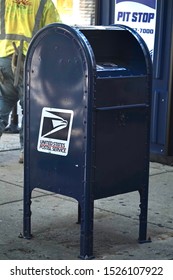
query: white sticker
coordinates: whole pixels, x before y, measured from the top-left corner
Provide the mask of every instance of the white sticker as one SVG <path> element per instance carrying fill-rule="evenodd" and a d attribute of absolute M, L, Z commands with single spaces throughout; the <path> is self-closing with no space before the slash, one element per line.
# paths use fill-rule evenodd
<path fill-rule="evenodd" d="M 43 107 L 42 111 L 39 134 L 38 140 L 37 149 L 40 152 L 49 153 L 63 156 L 67 156 L 69 148 L 70 139 L 73 119 L 73 111 L 69 110 L 53 108 Z"/>

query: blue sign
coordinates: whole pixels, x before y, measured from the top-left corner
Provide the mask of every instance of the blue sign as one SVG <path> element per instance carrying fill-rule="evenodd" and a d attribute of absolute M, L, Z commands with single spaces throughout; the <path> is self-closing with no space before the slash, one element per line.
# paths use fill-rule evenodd
<path fill-rule="evenodd" d="M 137 0 L 133 0 L 127 2 L 134 2 L 140 3 L 144 5 L 148 6 L 154 9 L 156 8 L 156 0 L 152 1 L 154 0 L 141 0 L 135 1 Z M 116 2 L 117 4 L 121 2 L 126 2 L 128 1 L 122 0 L 117 0 Z"/>

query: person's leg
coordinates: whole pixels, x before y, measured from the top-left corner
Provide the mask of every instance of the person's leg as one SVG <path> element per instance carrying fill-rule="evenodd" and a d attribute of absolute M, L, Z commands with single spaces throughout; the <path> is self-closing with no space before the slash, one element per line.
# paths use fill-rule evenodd
<path fill-rule="evenodd" d="M 23 69 L 21 69 L 21 74 L 19 80 L 18 86 L 18 90 L 19 96 L 18 96 L 20 101 L 19 103 L 21 107 L 22 111 L 22 115 L 21 126 L 19 130 L 20 142 L 21 149 L 21 153 L 19 159 L 19 163 L 23 163 L 24 161 L 24 140 L 23 123 L 23 101 L 24 103 L 23 97 L 24 93 L 23 92 Z"/>
<path fill-rule="evenodd" d="M 16 104 L 13 109 L 11 113 L 11 116 L 10 121 L 6 127 L 4 132 L 6 133 L 10 133 L 14 134 L 19 133 L 18 122 L 17 106 L 17 104 Z"/>
<path fill-rule="evenodd" d="M 8 123 L 9 113 L 11 112 L 12 106 L 10 104 L 6 103 L 1 93 L 1 88 L 0 91 L 0 137 L 1 137 Z"/>
<path fill-rule="evenodd" d="M 0 71 L 1 75 L 0 84 L 0 136 L 1 136 L 5 129 L 5 128 L 8 124 L 9 115 L 16 103 L 18 99 L 18 94 L 16 89 L 14 88 L 13 83 L 14 80 L 13 75 L 11 68 L 11 57 L 7 57 L 5 58 L 0 58 Z"/>
<path fill-rule="evenodd" d="M 0 136 L 1 136 L 4 130 L 8 123 L 8 121 L 9 115 L 13 108 L 19 100 L 23 112 L 23 66 L 21 63 L 21 69 L 19 79 L 17 86 L 14 86 L 14 75 L 12 71 L 12 67 L 11 63 L 12 61 L 12 57 L 10 56 L 6 58 L 0 58 L 0 73 L 2 74 L 2 78 L 0 81 L 0 96 L 1 94 L 0 103 Z M 20 130 L 20 135 L 21 155 L 18 162 L 23 163 L 23 123 Z M 24 62 L 24 58 L 23 56 L 23 60 Z"/>
<path fill-rule="evenodd" d="M 23 131 L 23 117 L 22 115 L 22 119 L 21 126 L 19 131 L 20 141 L 21 151 L 19 159 L 19 163 L 23 163 L 24 161 L 24 146 Z"/>

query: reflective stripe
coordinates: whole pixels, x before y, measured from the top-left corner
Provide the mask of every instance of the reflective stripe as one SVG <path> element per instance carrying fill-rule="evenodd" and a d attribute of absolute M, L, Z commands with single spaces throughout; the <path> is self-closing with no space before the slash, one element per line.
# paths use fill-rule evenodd
<path fill-rule="evenodd" d="M 31 38 L 23 35 L 13 34 L 6 34 L 5 31 L 5 1 L 1 1 L 0 4 L 0 18 L 1 16 L 0 25 L 0 29 L 1 33 L 0 36 L 0 40 L 6 39 L 11 40 L 21 40 L 23 39 L 25 41 L 30 42 Z M 36 33 L 39 29 L 40 20 L 43 12 L 44 6 L 47 0 L 41 0 L 40 3 L 36 16 L 35 20 L 35 24 L 32 32 L 32 36 L 36 34 Z"/>
<path fill-rule="evenodd" d="M 40 20 L 43 12 L 44 6 L 47 0 L 41 0 L 40 3 L 37 13 L 35 21 L 35 25 L 33 29 L 32 35 L 35 35 L 36 33 L 39 29 Z"/>
<path fill-rule="evenodd" d="M 11 34 L 0 34 L 0 40 L 6 39 L 9 40 L 22 40 L 23 38 L 23 40 L 28 42 L 29 43 L 31 39 L 30 37 L 27 37 L 23 35 Z"/>
<path fill-rule="evenodd" d="M 1 1 L 0 5 L 0 9 L 1 13 L 0 11 L 1 23 L 1 34 L 4 35 L 5 33 L 5 22 L 4 18 L 5 12 L 5 1 Z"/>

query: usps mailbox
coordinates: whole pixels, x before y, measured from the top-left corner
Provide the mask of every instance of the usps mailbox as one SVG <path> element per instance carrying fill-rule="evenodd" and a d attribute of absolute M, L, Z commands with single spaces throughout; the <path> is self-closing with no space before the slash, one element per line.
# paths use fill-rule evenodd
<path fill-rule="evenodd" d="M 25 157 L 24 168 L 24 238 L 31 238 L 31 193 L 34 188 L 39 188 L 71 197 L 77 200 L 79 204 L 79 214 L 81 227 L 80 236 L 80 257 L 84 259 L 93 258 L 93 220 L 94 200 L 120 194 L 138 191 L 140 195 L 139 242 L 147 242 L 147 215 L 148 193 L 149 161 L 150 102 L 151 96 L 151 62 L 148 50 L 144 42 L 138 34 L 130 28 L 123 26 L 95 27 L 72 27 L 62 24 L 56 23 L 50 25 L 38 32 L 31 42 L 26 59 L 25 68 L 25 148 L 24 153 Z"/>

